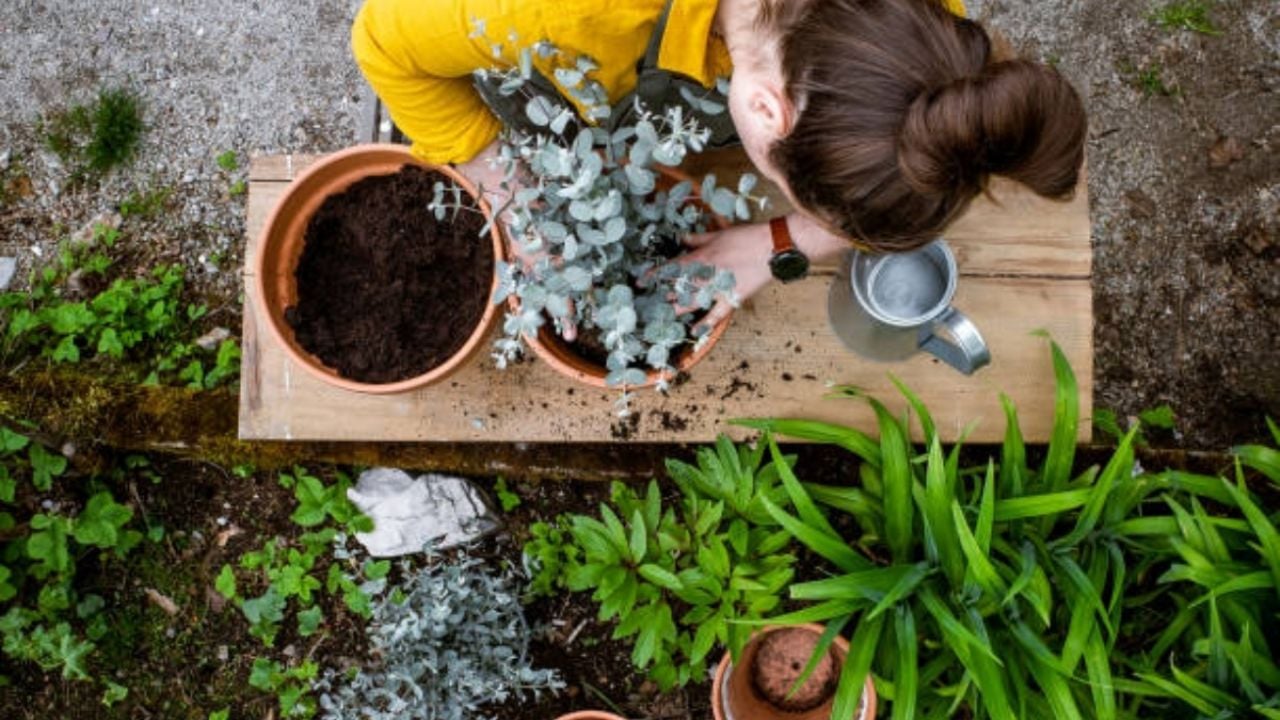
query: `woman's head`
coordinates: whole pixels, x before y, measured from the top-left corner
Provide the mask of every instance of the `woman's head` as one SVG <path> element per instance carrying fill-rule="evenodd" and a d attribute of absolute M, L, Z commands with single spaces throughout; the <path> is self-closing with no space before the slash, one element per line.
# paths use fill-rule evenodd
<path fill-rule="evenodd" d="M 1082 102 L 1072 86 L 1052 68 L 1025 60 L 995 60 L 990 39 L 980 24 L 951 15 L 938 0 L 762 0 L 755 29 L 773 40 L 735 86 L 729 101 L 751 156 L 787 184 L 790 196 L 804 209 L 835 231 L 880 250 L 906 250 L 928 242 L 967 207 L 993 174 L 1007 176 L 1050 198 L 1067 197 L 1076 185 L 1083 158 L 1086 120 Z M 778 80 L 777 92 L 769 94 L 770 79 Z"/>

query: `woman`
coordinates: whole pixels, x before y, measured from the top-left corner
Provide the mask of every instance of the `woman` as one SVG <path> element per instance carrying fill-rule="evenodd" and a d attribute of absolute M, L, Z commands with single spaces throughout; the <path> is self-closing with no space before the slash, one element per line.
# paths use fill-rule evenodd
<path fill-rule="evenodd" d="M 982 26 L 959 16 L 958 0 L 671 0 L 658 56 L 659 67 L 709 85 L 732 70 L 728 108 L 745 150 L 757 169 L 781 188 L 798 210 L 775 222 L 739 226 L 686 239 L 692 250 L 684 258 L 733 271 L 739 299 L 750 297 L 775 276 L 788 280 L 797 273 L 795 250 L 813 260 L 826 259 L 853 245 L 886 252 L 913 249 L 935 238 L 982 191 L 991 175 L 1007 175 L 1046 197 L 1067 199 L 1076 185 L 1083 158 L 1086 118 L 1079 95 L 1055 70 L 1039 63 L 999 57 Z M 518 44 L 547 40 L 560 49 L 593 57 L 601 67 L 596 76 L 614 102 L 636 85 L 636 65 L 668 0 L 367 0 L 353 27 L 353 49 L 358 63 L 419 156 L 434 162 L 452 162 L 490 192 L 496 191 L 500 174 L 491 164 L 500 126 L 471 84 L 470 73 L 497 63 L 515 63 Z M 731 308 L 722 301 L 705 321 L 714 322 Z"/>

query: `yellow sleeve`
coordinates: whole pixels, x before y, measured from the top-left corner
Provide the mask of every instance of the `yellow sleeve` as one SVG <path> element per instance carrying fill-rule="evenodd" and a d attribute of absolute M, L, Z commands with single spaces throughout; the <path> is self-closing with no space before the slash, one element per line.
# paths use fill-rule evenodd
<path fill-rule="evenodd" d="M 962 18 L 967 17 L 967 11 L 963 2 L 963 0 L 945 0 L 945 4 L 948 10 L 954 14 Z"/>
<path fill-rule="evenodd" d="M 473 30 L 469 13 L 488 3 L 459 0 L 368 0 L 358 13 L 352 29 L 352 50 L 359 67 L 387 108 L 393 121 L 412 141 L 412 153 L 434 163 L 454 163 L 468 161 L 497 137 L 501 123 L 491 114 L 472 85 L 471 73 L 476 69 L 494 65 L 487 47 L 470 36 Z"/>

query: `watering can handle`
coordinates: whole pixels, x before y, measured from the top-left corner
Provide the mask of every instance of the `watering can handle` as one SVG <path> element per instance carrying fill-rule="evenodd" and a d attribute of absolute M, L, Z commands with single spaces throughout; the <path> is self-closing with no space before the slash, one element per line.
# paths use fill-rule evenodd
<path fill-rule="evenodd" d="M 973 322 L 955 308 L 949 308 L 936 319 L 930 333 L 921 340 L 920 347 L 966 375 L 971 375 L 978 369 L 990 363 L 990 352 L 982 336 Z M 937 335 L 937 330 L 943 326 L 952 338 L 950 342 Z"/>

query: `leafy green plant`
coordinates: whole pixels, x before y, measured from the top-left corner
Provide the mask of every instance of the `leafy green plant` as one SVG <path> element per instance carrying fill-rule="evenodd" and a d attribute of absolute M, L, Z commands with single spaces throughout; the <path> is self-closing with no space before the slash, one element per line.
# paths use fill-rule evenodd
<path fill-rule="evenodd" d="M 632 662 L 665 690 L 704 675 L 706 658 L 716 645 L 726 646 L 736 655 L 749 639 L 749 628 L 739 623 L 760 617 L 778 607 L 781 592 L 793 575 L 794 556 L 784 551 L 790 539 L 765 510 L 770 503 L 785 503 L 785 497 L 777 484 L 777 462 L 763 463 L 763 448 L 736 448 L 724 437 L 713 448 L 700 449 L 695 466 L 676 460 L 667 461 L 667 472 L 681 491 L 680 501 L 664 508 L 658 484 L 652 481 L 642 497 L 624 484 L 614 484 L 611 502 L 600 506 L 600 519 L 584 515 L 568 515 L 561 521 L 572 541 L 557 555 L 554 542 L 566 539 L 560 527 L 544 526 L 524 550 L 537 569 L 531 586 L 541 592 L 559 586 L 574 591 L 591 591 L 601 620 L 618 620 L 613 638 L 633 638 Z"/>
<path fill-rule="evenodd" d="M 482 706 L 565 687 L 556 671 L 534 669 L 527 656 L 531 633 L 516 599 L 519 591 L 515 574 L 495 571 L 464 555 L 457 559 L 429 558 L 429 566 L 415 571 L 405 564 L 406 581 L 391 594 L 377 600 L 367 630 L 377 662 L 351 675 L 329 672 L 315 684 L 324 718 L 335 720 L 466 720 L 493 717 L 482 711 Z"/>
<path fill-rule="evenodd" d="M 45 121 L 43 131 L 45 144 L 72 168 L 73 176 L 104 173 L 131 160 L 136 153 L 145 129 L 140 98 L 134 91 L 123 88 L 109 88 L 101 91 L 92 105 L 76 105 L 54 114 Z"/>
<path fill-rule="evenodd" d="M 907 420 L 896 417 L 878 401 L 846 388 L 839 393 L 868 401 L 878 419 L 879 440 L 851 428 L 803 420 L 750 420 L 742 423 L 771 433 L 839 445 L 860 458 L 859 485 L 825 486 L 801 482 L 770 439 L 768 446 L 795 514 L 766 499 L 766 509 L 793 537 L 837 568 L 834 577 L 791 585 L 790 597 L 810 603 L 806 608 L 750 624 L 827 622 L 827 630 L 807 674 L 837 634 L 849 630 L 853 650 L 842 672 L 832 716 L 852 714 L 867 676 L 872 673 L 895 718 L 954 716 L 962 707 L 972 717 L 1096 718 L 1189 716 L 1188 709 L 1221 717 L 1253 708 L 1261 712 L 1276 706 L 1267 637 L 1274 637 L 1280 548 L 1273 525 L 1256 505 L 1251 511 L 1244 485 L 1181 473 L 1145 474 L 1135 466 L 1133 447 L 1139 428 L 1127 431 L 1105 466 L 1073 471 L 1078 407 L 1075 377 L 1057 345 L 1051 346 L 1057 384 L 1053 433 L 1042 464 L 1029 466 L 1014 407 L 1005 399 L 1007 427 L 998 462 L 961 469 L 959 444 L 945 454 L 928 409 L 900 383 L 928 446 L 920 455 L 910 445 Z M 1147 613 L 1155 600 L 1175 609 L 1171 621 L 1150 624 L 1134 618 L 1135 608 Z M 854 519 L 855 536 L 847 541 L 825 511 L 845 512 Z M 1244 519 L 1208 515 L 1201 501 L 1243 509 Z M 1174 647 L 1196 659 L 1195 665 L 1162 669 Z M 1196 599 L 1173 583 L 1197 582 L 1203 594 Z M 1245 603 L 1240 593 L 1267 592 L 1266 602 Z M 1214 610 L 1238 601 L 1252 609 Z M 1227 668 L 1244 668 L 1229 682 Z"/>
<path fill-rule="evenodd" d="M 1208 0 L 1177 0 L 1159 8 L 1153 9 L 1150 14 L 1150 19 L 1165 30 L 1187 30 L 1211 36 L 1221 35 L 1221 31 L 1214 23 L 1209 15 L 1211 4 Z"/>
<path fill-rule="evenodd" d="M 310 718 L 316 714 L 316 701 L 309 695 L 311 682 L 317 677 L 319 666 L 308 659 L 292 667 L 285 667 L 276 661 L 263 658 L 255 658 L 249 677 L 249 683 L 252 687 L 277 695 L 281 718 Z"/>
<path fill-rule="evenodd" d="M 138 217 L 143 218 L 152 218 L 158 215 L 166 206 L 174 191 L 172 187 L 157 187 L 144 190 L 134 190 L 119 204 L 118 210 L 122 218 Z"/>
<path fill-rule="evenodd" d="M 747 219 L 752 202 L 763 206 L 764 199 L 749 196 L 756 178 L 746 175 L 735 188 L 719 187 L 713 175 L 701 181 L 701 203 L 695 199 L 693 181 L 665 182 L 660 168 L 679 165 L 688 154 L 702 151 L 709 135 L 685 104 L 639 111 L 618 122 L 601 86 L 590 77 L 598 67 L 586 56 L 569 61 L 549 44 L 522 49 L 515 68 L 481 71 L 482 79 L 500 81 L 500 95 L 518 100 L 530 122 L 528 129 L 509 129 L 500 140 L 499 159 L 512 200 L 503 210 L 514 242 L 529 262 L 499 264 L 500 286 L 495 303 L 515 295 L 520 310 L 506 314 L 503 337 L 495 343 L 495 357 L 501 367 L 521 352 L 524 338 L 550 322 L 559 330 L 569 322 L 596 337 L 607 356 L 608 385 L 622 387 L 644 383 L 647 369 L 671 372 L 674 357 L 700 340 L 699 312 L 733 291 L 733 275 L 706 265 L 669 263 L 685 235 L 708 229 L 708 209 L 729 218 Z M 535 62 L 553 64 L 556 81 L 598 126 L 581 120 L 571 107 L 530 91 Z M 432 204 L 439 217 L 452 206 L 440 185 Z M 723 111 L 723 104 L 692 97 L 697 102 Z M 672 297 L 685 309 L 677 314 Z"/>
<path fill-rule="evenodd" d="M 290 518 L 300 526 L 317 529 L 304 533 L 294 540 L 277 537 L 270 540 L 259 550 L 243 554 L 238 561 L 241 570 L 250 571 L 249 576 L 238 576 L 232 565 L 224 565 L 215 579 L 215 590 L 238 606 L 250 626 L 250 633 L 268 646 L 272 646 L 292 603 L 296 607 L 295 618 L 299 634 L 305 637 L 316 633 L 326 619 L 316 603 L 320 591 L 340 596 L 351 613 L 367 618 L 370 614 L 370 599 L 385 588 L 390 561 L 357 560 L 346 548 L 348 533 L 372 530 L 371 520 L 359 513 L 346 497 L 346 489 L 352 484 L 349 477 L 339 472 L 336 482 L 328 486 L 304 468 L 295 466 L 292 473 L 282 473 L 278 478 L 281 485 L 293 490 L 299 504 Z M 333 556 L 325 573 L 320 572 L 320 560 Z M 259 594 L 244 595 L 249 587 L 262 588 Z"/>
<path fill-rule="evenodd" d="M 47 268 L 29 293 L 15 292 L 0 294 L 0 321 L 4 329 L 3 358 L 10 365 L 32 356 L 43 357 L 56 364 L 90 361 L 143 364 L 144 384 L 158 384 L 162 378 L 180 381 L 195 389 L 208 389 L 238 377 L 240 351 L 234 340 L 226 340 L 218 347 L 212 368 L 207 371 L 201 358 L 205 351 L 186 339 L 195 334 L 195 325 L 207 312 L 206 306 L 181 302 L 185 271 L 175 266 L 156 268 L 150 277 L 118 279 L 87 301 L 61 298 L 57 285 L 76 268 L 76 261 L 72 258 L 60 268 Z M 114 242 L 111 227 L 94 235 L 103 244 Z"/>
<path fill-rule="evenodd" d="M 508 513 L 521 505 L 522 501 L 519 495 L 511 490 L 508 486 L 504 477 L 499 477 L 496 482 L 495 487 L 495 492 L 504 513 Z"/>
<path fill-rule="evenodd" d="M 87 659 L 108 630 L 102 611 L 106 603 L 100 595 L 79 591 L 75 585 L 77 566 L 82 559 L 96 555 L 98 563 L 123 558 L 144 539 L 143 532 L 133 528 L 134 511 L 118 502 L 96 477 L 88 483 L 92 493 L 76 513 L 68 513 L 66 506 L 32 514 L 21 525 L 11 512 L 0 512 L 0 531 L 6 539 L 0 546 L 0 607 L 7 606 L 0 618 L 0 634 L 4 654 L 19 662 L 31 662 L 46 670 L 60 669 L 66 679 L 89 679 Z M 18 492 L 29 495 L 51 491 L 53 479 L 66 470 L 66 459 L 8 428 L 0 428 L 0 503 L 32 507 L 30 499 L 19 501 Z M 108 683 L 104 702 L 120 694 Z"/>

